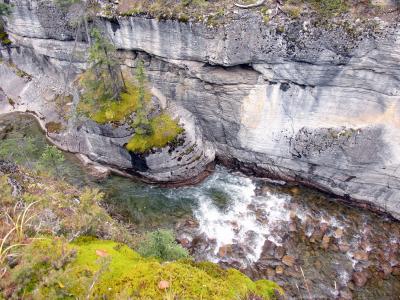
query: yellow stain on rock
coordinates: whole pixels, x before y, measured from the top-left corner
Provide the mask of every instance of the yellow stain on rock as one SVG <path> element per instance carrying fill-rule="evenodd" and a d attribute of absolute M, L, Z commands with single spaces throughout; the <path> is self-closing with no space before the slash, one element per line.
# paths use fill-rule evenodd
<path fill-rule="evenodd" d="M 266 92 L 266 85 L 259 85 L 254 89 L 250 91 L 249 95 L 244 98 L 241 108 L 241 122 L 245 127 L 253 129 L 257 128 L 262 119 L 266 101 L 267 101 Z"/>
<path fill-rule="evenodd" d="M 331 123 L 335 123 L 340 125 L 347 124 L 353 127 L 357 127 L 375 125 L 387 125 L 391 127 L 400 128 L 400 105 L 394 102 L 389 104 L 386 110 L 382 113 L 364 113 L 357 117 L 341 116 L 332 116 L 327 118 Z"/>

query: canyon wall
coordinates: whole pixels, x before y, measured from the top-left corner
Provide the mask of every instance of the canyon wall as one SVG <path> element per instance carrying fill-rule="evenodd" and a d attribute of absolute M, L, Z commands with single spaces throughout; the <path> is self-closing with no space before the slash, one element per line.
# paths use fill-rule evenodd
<path fill-rule="evenodd" d="M 328 191 L 353 201 L 366 204 L 400 218 L 400 26 L 377 20 L 374 28 L 363 31 L 335 26 L 318 26 L 296 20 L 285 25 L 283 29 L 273 24 L 264 24 L 261 16 L 251 11 L 242 11 L 224 24 L 212 29 L 203 24 L 138 17 L 99 18 L 96 22 L 115 43 L 125 70 L 133 69 L 139 59 L 144 59 L 147 73 L 154 95 L 168 106 L 182 108 L 192 118 L 197 137 L 206 144 L 206 159 L 196 169 L 203 168 L 212 160 L 214 150 L 219 161 L 255 175 L 300 182 Z M 71 71 L 66 71 L 74 44 L 74 30 L 68 24 L 69 14 L 46 2 L 16 1 L 12 14 L 8 19 L 7 28 L 14 43 L 12 47 L 2 50 L 3 59 L 11 59 L 21 69 L 37 77 L 41 74 L 53 78 L 62 78 L 68 73 L 72 78 L 85 68 L 86 44 L 83 39 L 77 44 Z M 10 88 L 3 74 L 0 85 L 5 90 Z"/>

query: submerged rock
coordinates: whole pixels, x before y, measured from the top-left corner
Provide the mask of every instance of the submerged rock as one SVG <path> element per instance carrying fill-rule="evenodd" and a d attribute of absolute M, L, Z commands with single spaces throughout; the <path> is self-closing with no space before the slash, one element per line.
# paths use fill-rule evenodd
<path fill-rule="evenodd" d="M 361 271 L 359 272 L 354 272 L 352 276 L 352 279 L 354 283 L 357 287 L 363 287 L 367 282 L 369 276 L 367 272 L 365 271 Z"/>

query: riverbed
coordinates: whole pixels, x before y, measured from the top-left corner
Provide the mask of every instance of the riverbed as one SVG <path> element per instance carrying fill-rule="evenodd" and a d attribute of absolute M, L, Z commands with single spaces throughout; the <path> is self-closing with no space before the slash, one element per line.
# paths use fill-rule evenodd
<path fill-rule="evenodd" d="M 278 186 L 261 179 L 249 177 L 219 166 L 211 176 L 198 185 L 173 189 L 154 186 L 113 175 L 103 180 L 92 177 L 72 154 L 65 153 L 66 159 L 57 175 L 77 186 L 89 185 L 100 189 L 106 193 L 105 207 L 109 209 L 111 214 L 129 224 L 136 231 L 147 231 L 159 228 L 171 228 L 175 230 L 179 241 L 197 259 L 213 261 L 227 267 L 238 268 L 255 279 L 266 278 L 276 281 L 287 291 L 287 295 L 296 299 L 400 299 L 400 223 L 388 217 L 357 208 L 347 206 L 330 195 L 299 186 Z M 17 154 L 9 154 L 4 158 L 17 160 L 29 167 L 35 165 L 47 144 L 46 138 L 33 117 L 20 114 L 13 114 L 0 117 L 0 153 L 5 156 L 1 149 L 15 145 Z"/>

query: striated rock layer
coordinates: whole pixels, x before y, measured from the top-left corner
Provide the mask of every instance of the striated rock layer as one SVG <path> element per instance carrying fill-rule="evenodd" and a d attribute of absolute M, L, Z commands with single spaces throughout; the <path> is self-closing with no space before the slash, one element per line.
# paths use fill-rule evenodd
<path fill-rule="evenodd" d="M 257 175 L 301 182 L 374 207 L 400 219 L 400 25 L 379 23 L 372 29 L 357 33 L 338 27 L 329 29 L 299 22 L 287 23 L 284 32 L 273 24 L 265 25 L 260 15 L 245 11 L 220 27 L 210 29 L 202 24 L 184 23 L 171 20 L 161 21 L 143 17 L 120 17 L 112 20 L 100 19 L 96 21 L 112 39 L 119 50 L 126 69 L 134 68 L 138 58 L 143 59 L 153 91 L 162 104 L 182 111 L 182 116 L 190 120 L 194 140 L 199 139 L 199 151 L 204 159 L 192 170 L 180 174 L 197 176 L 214 157 L 214 149 L 220 161 Z M 8 20 L 7 28 L 16 47 L 2 50 L 2 58 L 10 58 L 20 68 L 36 77 L 45 75 L 52 78 L 65 74 L 72 49 L 74 32 L 68 25 L 68 15 L 46 2 L 32 2 L 16 1 L 13 14 Z M 130 168 L 122 162 L 113 160 L 108 144 L 102 143 L 90 158 L 103 163 L 110 163 L 117 167 Z M 77 43 L 70 78 L 85 67 L 86 42 Z M 156 181 L 159 173 L 173 167 L 176 161 L 163 161 L 165 168 L 156 169 L 152 179 Z M 12 88 L 5 81 L 8 76 L 2 67 L 0 86 L 7 92 L 5 87 Z M 158 166 L 160 159 L 147 159 L 148 163 Z M 170 179 L 170 173 L 159 177 L 164 181 Z M 25 107 L 30 108 L 37 99 L 33 98 Z"/>

